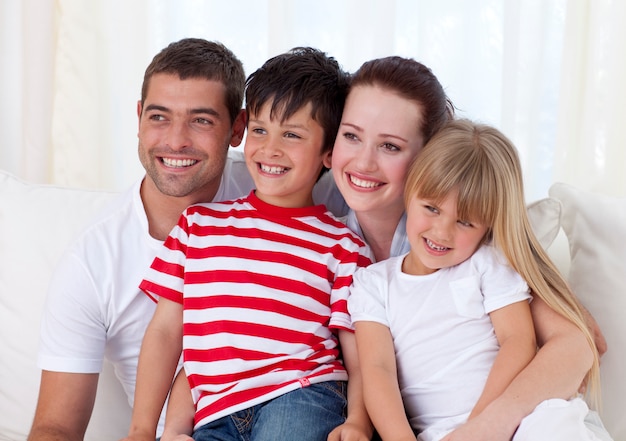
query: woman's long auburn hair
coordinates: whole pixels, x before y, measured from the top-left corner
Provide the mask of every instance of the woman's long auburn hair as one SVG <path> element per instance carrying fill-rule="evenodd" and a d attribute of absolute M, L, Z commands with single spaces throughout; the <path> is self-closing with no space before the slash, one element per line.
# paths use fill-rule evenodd
<path fill-rule="evenodd" d="M 523 277 L 534 295 L 546 302 L 548 306 L 577 326 L 585 335 L 594 353 L 593 364 L 585 379 L 589 385 L 588 396 L 593 405 L 599 404 L 599 356 L 591 333 L 585 322 L 581 306 L 568 285 L 537 239 L 531 227 L 526 208 L 521 167 L 516 148 L 505 135 L 493 127 L 472 122 L 468 120 L 458 119 L 448 123 L 435 134 L 415 159 L 408 173 L 405 189 L 405 206 L 414 198 L 426 199 L 440 202 L 449 194 L 458 194 L 457 210 L 459 218 L 480 223 L 489 227 L 485 241 L 490 241 L 502 251 L 511 267 Z"/>

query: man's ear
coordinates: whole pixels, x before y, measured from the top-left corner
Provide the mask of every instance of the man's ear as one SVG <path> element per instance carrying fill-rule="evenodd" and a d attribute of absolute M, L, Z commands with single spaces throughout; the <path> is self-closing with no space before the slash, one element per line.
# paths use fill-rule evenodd
<path fill-rule="evenodd" d="M 235 119 L 233 123 L 232 133 L 230 143 L 231 147 L 236 147 L 240 145 L 244 137 L 247 121 L 247 113 L 243 108 L 239 113 Z"/>
<path fill-rule="evenodd" d="M 332 158 L 332 150 L 330 150 L 324 153 L 323 161 L 323 165 L 327 168 L 329 169 L 331 168 Z"/>
<path fill-rule="evenodd" d="M 141 122 L 142 108 L 142 104 L 141 100 L 138 100 L 137 103 L 137 113 L 138 121 L 138 125 L 139 127 Z"/>

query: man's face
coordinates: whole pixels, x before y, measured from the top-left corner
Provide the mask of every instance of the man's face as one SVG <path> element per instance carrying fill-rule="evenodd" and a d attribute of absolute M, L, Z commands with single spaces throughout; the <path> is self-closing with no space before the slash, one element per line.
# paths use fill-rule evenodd
<path fill-rule="evenodd" d="M 147 173 L 147 177 L 163 195 L 178 197 L 189 197 L 191 203 L 210 201 L 218 189 L 226 158 L 229 144 L 238 145 L 241 141 L 245 123 L 243 115 L 236 121 L 234 130 L 225 102 L 225 89 L 222 82 L 196 78 L 182 80 L 175 74 L 159 73 L 151 78 L 143 106 L 138 102 L 139 130 L 139 158 Z"/>

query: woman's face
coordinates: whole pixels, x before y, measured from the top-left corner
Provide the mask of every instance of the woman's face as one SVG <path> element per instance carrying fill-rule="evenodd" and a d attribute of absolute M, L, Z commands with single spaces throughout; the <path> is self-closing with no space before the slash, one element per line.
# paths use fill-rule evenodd
<path fill-rule="evenodd" d="M 405 180 L 410 163 L 423 146 L 423 136 L 419 129 L 421 125 L 421 110 L 418 104 L 391 91 L 377 86 L 364 85 L 354 87 L 348 95 L 332 156 L 332 172 L 338 187 L 349 206 L 357 213 L 378 211 L 387 213 L 391 216 L 396 215 L 404 210 L 403 195 Z"/>

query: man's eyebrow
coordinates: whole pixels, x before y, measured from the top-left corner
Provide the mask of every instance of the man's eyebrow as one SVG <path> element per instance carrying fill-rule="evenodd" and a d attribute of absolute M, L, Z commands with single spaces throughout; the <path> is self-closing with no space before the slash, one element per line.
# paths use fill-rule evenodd
<path fill-rule="evenodd" d="M 188 114 L 206 114 L 218 117 L 220 116 L 220 113 L 216 110 L 210 107 L 206 108 L 202 107 L 200 108 L 194 108 L 189 110 Z M 167 113 L 172 112 L 168 107 L 156 104 L 149 104 L 145 109 L 145 111 L 157 111 Z"/>
<path fill-rule="evenodd" d="M 150 104 L 143 110 L 146 111 L 154 111 L 169 112 L 169 110 L 167 107 L 155 104 Z"/>
<path fill-rule="evenodd" d="M 220 113 L 216 110 L 212 108 L 193 108 L 195 109 L 191 109 L 189 113 L 192 114 L 207 114 L 218 117 L 220 116 Z"/>

